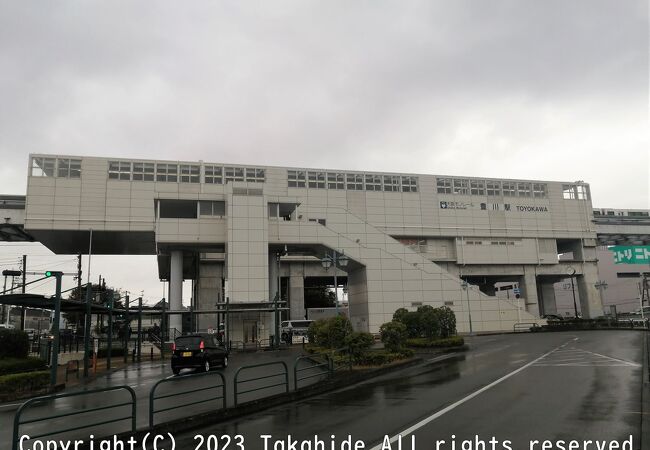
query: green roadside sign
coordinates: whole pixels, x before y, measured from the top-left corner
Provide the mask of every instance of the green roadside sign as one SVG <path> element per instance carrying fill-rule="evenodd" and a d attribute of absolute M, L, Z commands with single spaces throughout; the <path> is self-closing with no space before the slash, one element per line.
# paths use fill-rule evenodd
<path fill-rule="evenodd" d="M 650 264 L 650 246 L 612 246 L 607 249 L 614 253 L 614 258 L 615 264 Z"/>

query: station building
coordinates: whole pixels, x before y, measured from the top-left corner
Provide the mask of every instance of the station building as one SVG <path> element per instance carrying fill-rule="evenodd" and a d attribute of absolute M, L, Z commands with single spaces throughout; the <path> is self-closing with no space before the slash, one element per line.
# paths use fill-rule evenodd
<path fill-rule="evenodd" d="M 192 308 L 197 315 L 196 329 L 215 328 L 227 303 L 227 324 L 232 341 L 263 340 L 274 334 L 276 317 L 299 319 L 305 318 L 304 290 L 312 278 L 332 278 L 335 270 L 346 291 L 350 318 L 355 329 L 376 333 L 398 308 L 413 310 L 422 305 L 447 306 L 456 312 L 459 332 L 482 331 L 511 330 L 516 322 L 536 322 L 548 310 L 554 310 L 554 284 L 572 274 L 585 318 L 603 314 L 597 283 L 596 235 L 589 186 L 585 183 L 320 169 L 237 165 L 233 164 L 31 154 L 25 213 L 25 230 L 57 254 L 87 253 L 92 229 L 92 254 L 156 254 L 160 279 L 169 281 L 169 303 L 172 311 L 182 310 L 182 280 L 193 280 Z M 496 292 L 505 282 L 518 286 L 520 298 L 502 298 Z M 334 256 L 348 263 L 324 268 L 323 260 Z M 181 316 L 172 316 L 169 327 L 181 329 Z"/>

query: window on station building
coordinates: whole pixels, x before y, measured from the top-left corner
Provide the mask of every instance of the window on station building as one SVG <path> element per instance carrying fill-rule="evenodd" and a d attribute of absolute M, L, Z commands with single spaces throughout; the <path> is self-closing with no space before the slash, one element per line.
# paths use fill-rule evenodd
<path fill-rule="evenodd" d="M 249 182 L 261 183 L 265 182 L 265 169 L 255 168 L 246 168 L 245 172 L 246 174 L 246 181 Z"/>
<path fill-rule="evenodd" d="M 469 194 L 469 190 L 468 188 L 469 184 L 469 180 L 465 179 L 455 179 L 457 178 L 453 179 L 453 193 L 456 194 L 463 195 L 467 195 Z"/>
<path fill-rule="evenodd" d="M 365 187 L 367 191 L 382 191 L 382 179 L 381 175 L 369 174 L 365 174 Z"/>
<path fill-rule="evenodd" d="M 543 183 L 533 183 L 533 197 L 538 198 L 546 198 L 547 196 L 547 185 Z"/>
<path fill-rule="evenodd" d="M 197 219 L 197 204 L 196 200 L 186 200 L 162 199 L 159 202 L 159 210 L 160 218 L 171 219 Z"/>
<path fill-rule="evenodd" d="M 122 180 L 131 180 L 131 162 L 125 161 L 109 161 L 109 179 Z"/>
<path fill-rule="evenodd" d="M 81 160 L 77 159 L 68 159 L 59 158 L 57 161 L 57 177 L 64 178 L 80 178 L 81 168 Z"/>
<path fill-rule="evenodd" d="M 646 217 L 650 216 L 650 213 L 641 211 L 629 211 L 628 214 L 629 217 Z"/>
<path fill-rule="evenodd" d="M 133 162 L 133 166 L 132 179 L 135 181 L 154 181 L 155 164 L 153 163 Z"/>
<path fill-rule="evenodd" d="M 418 190 L 418 181 L 417 177 L 411 176 L 402 176 L 401 179 L 401 186 L 402 192 L 417 192 Z"/>
<path fill-rule="evenodd" d="M 324 226 L 326 226 L 326 219 L 322 218 L 317 218 L 319 219 L 313 218 L 308 219 L 309 222 L 314 222 Z"/>
<path fill-rule="evenodd" d="M 470 180 L 470 189 L 471 195 L 485 195 L 485 181 L 483 180 Z"/>
<path fill-rule="evenodd" d="M 212 201 L 200 200 L 199 203 L 199 212 L 200 216 L 213 217 L 225 217 L 225 201 Z"/>
<path fill-rule="evenodd" d="M 324 189 L 326 186 L 325 184 L 326 176 L 325 172 L 321 172 L 309 171 L 308 174 L 308 188 Z"/>
<path fill-rule="evenodd" d="M 327 188 L 330 189 L 342 190 L 345 189 L 345 175 L 342 173 L 337 173 L 327 172 Z"/>
<path fill-rule="evenodd" d="M 499 181 L 489 180 L 486 183 L 486 191 L 488 196 L 500 196 L 501 194 L 501 184 Z"/>
<path fill-rule="evenodd" d="M 223 169 L 221 166 L 211 165 L 204 165 L 204 179 L 205 183 L 212 184 L 223 184 Z"/>
<path fill-rule="evenodd" d="M 503 182 L 502 185 L 503 196 L 508 197 L 514 197 L 516 196 L 517 188 L 516 183 L 512 182 Z"/>
<path fill-rule="evenodd" d="M 225 183 L 232 182 L 241 182 L 245 181 L 244 172 L 244 168 L 240 167 L 225 167 Z"/>
<path fill-rule="evenodd" d="M 178 182 L 178 165 L 174 164 L 156 163 L 156 181 L 161 182 Z"/>
<path fill-rule="evenodd" d="M 400 177 L 398 176 L 388 175 L 384 175 L 384 191 L 389 192 L 399 192 L 400 190 Z"/>
<path fill-rule="evenodd" d="M 346 174 L 346 188 L 349 190 L 363 190 L 363 175 L 359 174 Z"/>
<path fill-rule="evenodd" d="M 55 173 L 56 159 L 54 158 L 36 157 L 32 158 L 31 172 L 31 176 L 40 177 L 54 177 Z"/>
<path fill-rule="evenodd" d="M 180 179 L 181 183 L 200 183 L 200 165 L 192 165 L 180 164 Z"/>
<path fill-rule="evenodd" d="M 437 178 L 437 193 L 442 194 L 451 194 L 452 192 L 452 179 L 450 178 Z"/>
<path fill-rule="evenodd" d="M 288 221 L 295 220 L 296 213 L 298 204 L 294 203 L 273 203 L 269 202 L 268 205 L 268 215 L 269 219 L 274 219 Z"/>
<path fill-rule="evenodd" d="M 589 186 L 582 184 L 574 184 L 568 185 L 562 185 L 563 193 L 563 198 L 570 200 L 576 199 L 577 200 L 589 200 L 590 198 Z"/>
<path fill-rule="evenodd" d="M 520 182 L 518 183 L 517 184 L 517 193 L 519 197 L 531 197 L 531 183 Z"/>
<path fill-rule="evenodd" d="M 306 178 L 305 171 L 293 170 L 288 170 L 288 187 L 300 188 L 304 188 L 306 185 Z"/>

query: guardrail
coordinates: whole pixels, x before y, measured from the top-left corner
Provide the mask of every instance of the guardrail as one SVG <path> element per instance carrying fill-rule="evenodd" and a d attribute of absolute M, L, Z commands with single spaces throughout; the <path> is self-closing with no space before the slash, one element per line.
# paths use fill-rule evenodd
<path fill-rule="evenodd" d="M 136 432 L 136 396 L 134 390 L 128 386 L 116 386 L 106 388 L 70 393 L 58 394 L 34 398 L 29 400 L 22 404 L 15 414 L 13 428 L 13 435 L 12 450 L 18 450 L 20 431 L 21 425 L 32 424 L 46 421 L 50 423 L 48 429 L 51 429 L 53 419 L 57 419 L 127 406 L 131 406 L 131 414 L 127 416 L 62 429 L 47 432 L 42 434 L 30 436 L 30 440 L 37 439 L 43 437 L 104 425 L 131 419 L 131 432 Z M 21 421 L 21 415 L 31 406 L 38 403 L 42 403 L 59 399 L 72 397 L 87 396 L 107 392 L 118 391 L 123 390 L 128 391 L 131 397 L 130 401 L 99 407 L 40 417 Z"/>
<path fill-rule="evenodd" d="M 222 409 L 226 409 L 226 393 L 226 383 L 224 375 L 219 372 L 207 372 L 209 373 L 194 374 L 179 376 L 158 381 L 152 388 L 149 395 L 149 427 L 153 429 L 154 423 L 154 418 L 155 414 L 185 407 L 217 400 L 222 400 Z M 159 396 L 155 397 L 155 391 L 161 384 L 168 383 L 175 383 L 184 381 L 190 379 L 203 378 L 213 376 L 218 376 L 221 380 L 221 385 L 216 385 L 191 389 Z M 155 400 L 158 400 L 210 390 L 221 388 L 221 395 L 217 395 L 209 398 L 191 402 L 174 405 L 170 407 L 159 409 L 155 409 Z"/>
<path fill-rule="evenodd" d="M 517 332 L 530 331 L 531 328 L 537 328 L 539 324 L 535 323 L 515 323 L 513 326 L 513 332 Z"/>
<path fill-rule="evenodd" d="M 289 378 L 287 364 L 283 361 L 276 361 L 272 362 L 240 367 L 235 374 L 233 383 L 234 393 L 234 406 L 238 406 L 238 396 L 244 394 L 248 393 L 280 386 L 284 386 L 287 394 L 289 391 Z M 243 380 L 238 379 L 241 372 L 245 370 L 260 367 L 265 367 L 274 366 L 276 365 L 280 365 L 284 368 L 283 372 L 279 372 L 274 374 L 251 378 Z M 239 390 L 239 384 L 247 383 L 267 379 L 276 378 L 279 377 L 283 377 L 284 381 L 266 386 L 253 388 L 243 391 Z"/>
<path fill-rule="evenodd" d="M 299 381 L 307 380 L 312 378 L 325 376 L 325 378 L 331 377 L 333 370 L 332 362 L 328 355 L 324 354 L 315 354 L 311 355 L 302 355 L 297 357 L 294 363 L 294 390 L 299 390 Z M 315 368 L 319 371 L 317 373 L 307 374 L 301 377 L 299 376 L 299 372 L 313 371 Z M 301 361 L 309 361 L 314 364 L 300 368 L 298 367 Z M 318 362 L 317 358 L 323 358 L 324 362 Z M 319 369 L 323 367 L 327 369 L 324 371 Z"/>

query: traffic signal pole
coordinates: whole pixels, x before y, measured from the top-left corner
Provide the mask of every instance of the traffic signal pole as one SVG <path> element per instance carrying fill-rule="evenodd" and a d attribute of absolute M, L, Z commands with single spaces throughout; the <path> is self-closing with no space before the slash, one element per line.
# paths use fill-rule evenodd
<path fill-rule="evenodd" d="M 56 280 L 55 312 L 54 316 L 53 331 L 54 339 L 51 360 L 51 366 L 50 383 L 52 387 L 56 386 L 57 379 L 58 359 L 59 345 L 60 337 L 59 328 L 61 304 L 61 296 L 62 272 L 47 272 L 45 276 L 55 276 Z"/>
<path fill-rule="evenodd" d="M 84 376 L 86 379 L 89 375 L 88 371 L 89 369 L 90 338 L 91 328 L 91 298 L 92 290 L 91 285 L 89 282 L 86 287 L 86 300 L 85 305 L 86 309 L 85 316 L 84 343 Z"/>

